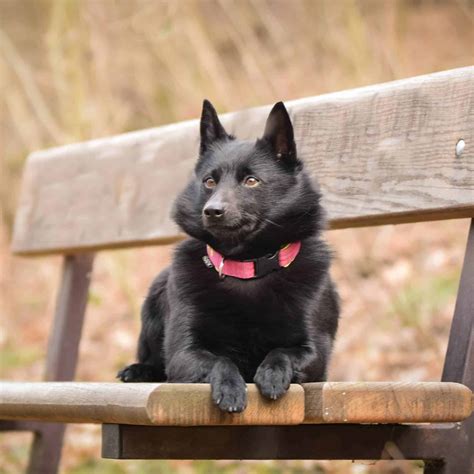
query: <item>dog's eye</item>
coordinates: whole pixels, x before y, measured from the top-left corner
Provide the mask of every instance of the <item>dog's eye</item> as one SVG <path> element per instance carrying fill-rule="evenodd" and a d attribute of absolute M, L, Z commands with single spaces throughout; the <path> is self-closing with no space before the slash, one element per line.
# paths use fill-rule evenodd
<path fill-rule="evenodd" d="M 244 185 L 248 187 L 255 187 L 259 185 L 260 183 L 260 182 L 256 177 L 252 176 L 247 176 L 244 181 Z"/>
<path fill-rule="evenodd" d="M 213 178 L 209 177 L 206 177 L 203 182 L 206 188 L 211 189 L 216 187 L 216 182 Z"/>

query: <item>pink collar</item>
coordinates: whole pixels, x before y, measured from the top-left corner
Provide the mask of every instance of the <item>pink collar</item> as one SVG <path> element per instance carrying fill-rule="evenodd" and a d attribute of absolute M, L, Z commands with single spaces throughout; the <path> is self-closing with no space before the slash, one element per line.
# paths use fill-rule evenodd
<path fill-rule="evenodd" d="M 301 242 L 294 242 L 287 245 L 272 255 L 250 260 L 241 261 L 226 259 L 219 253 L 208 245 L 207 248 L 207 257 L 203 257 L 204 263 L 209 267 L 214 267 L 221 278 L 228 276 L 241 279 L 252 279 L 261 277 L 275 270 L 289 266 L 294 261 L 300 250 L 301 246 Z"/>

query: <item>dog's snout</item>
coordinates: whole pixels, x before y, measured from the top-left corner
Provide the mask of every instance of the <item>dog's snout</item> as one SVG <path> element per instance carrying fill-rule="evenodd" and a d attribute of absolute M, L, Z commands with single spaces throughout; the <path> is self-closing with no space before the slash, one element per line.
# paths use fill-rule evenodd
<path fill-rule="evenodd" d="M 204 214 L 207 218 L 212 219 L 219 219 L 223 217 L 225 213 L 225 210 L 223 205 L 209 205 L 204 208 Z"/>

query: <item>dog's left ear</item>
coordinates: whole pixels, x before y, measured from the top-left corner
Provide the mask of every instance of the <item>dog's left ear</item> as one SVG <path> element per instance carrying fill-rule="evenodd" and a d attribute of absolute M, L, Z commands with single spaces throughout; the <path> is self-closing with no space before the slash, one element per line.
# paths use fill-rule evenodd
<path fill-rule="evenodd" d="M 279 160 L 284 160 L 287 162 L 292 162 L 296 161 L 296 146 L 294 140 L 294 133 L 292 123 L 286 108 L 283 102 L 278 102 L 273 107 L 267 119 L 263 139 L 271 145 L 275 154 Z"/>
<path fill-rule="evenodd" d="M 216 111 L 211 102 L 205 99 L 203 103 L 200 125 L 200 135 L 201 139 L 200 146 L 200 154 L 203 155 L 214 141 L 231 137 L 229 136 L 220 122 Z"/>

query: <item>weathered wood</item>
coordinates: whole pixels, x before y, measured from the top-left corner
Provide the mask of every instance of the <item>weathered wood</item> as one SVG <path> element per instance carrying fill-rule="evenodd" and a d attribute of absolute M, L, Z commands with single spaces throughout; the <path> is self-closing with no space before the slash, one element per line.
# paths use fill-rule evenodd
<path fill-rule="evenodd" d="M 7 419 L 40 420 L 54 422 L 87 423 L 112 423 L 146 425 L 193 426 L 206 425 L 276 425 L 310 423 L 415 423 L 460 421 L 470 416 L 472 411 L 471 390 L 461 384 L 425 382 L 415 383 L 365 382 L 333 382 L 298 385 L 292 385 L 288 394 L 276 402 L 266 400 L 259 395 L 255 385 L 248 384 L 248 408 L 241 414 L 225 414 L 215 407 L 211 399 L 209 384 L 129 384 L 107 383 L 29 383 L 7 382 L 0 385 L 0 418 Z"/>
<path fill-rule="evenodd" d="M 24 420 L 0 420 L 0 432 L 5 431 L 17 431 L 36 432 L 41 431 L 41 428 L 44 427 L 44 423 L 40 422 Z"/>
<path fill-rule="evenodd" d="M 211 425 L 276 425 L 297 424 L 302 422 L 304 418 L 304 393 L 302 387 L 298 385 L 292 385 L 286 395 L 275 402 L 267 400 L 261 396 L 254 384 L 247 384 L 248 405 L 244 412 L 237 414 L 230 414 L 224 413 L 213 404 L 211 397 L 210 386 L 206 384 L 162 384 L 159 390 L 155 391 L 149 401 L 148 407 L 148 413 L 153 424 L 182 426 Z"/>
<path fill-rule="evenodd" d="M 0 390 L 0 417 L 4 419 L 16 419 L 44 421 L 81 423 L 82 422 L 99 423 L 108 420 L 115 422 L 126 423 L 132 420 L 137 424 L 145 424 L 150 423 L 147 411 L 147 404 L 150 394 L 159 386 L 155 384 L 82 383 L 71 382 L 2 382 Z"/>
<path fill-rule="evenodd" d="M 293 120 L 299 153 L 310 171 L 320 182 L 332 227 L 336 228 L 474 216 L 474 66 L 358 89 L 288 102 L 288 108 Z M 198 147 L 198 121 L 187 122 L 33 153 L 27 162 L 15 225 L 13 249 L 18 254 L 45 254 L 172 242 L 181 236 L 170 219 L 170 210 L 175 195 L 191 174 Z M 261 134 L 269 106 L 224 115 L 222 120 L 229 131 L 242 138 L 254 138 Z M 461 157 L 455 155 L 456 143 L 462 138 L 467 143 Z"/>
<path fill-rule="evenodd" d="M 471 223 L 459 287 L 442 376 L 443 381 L 461 382 L 474 391 L 474 263 L 474 218 Z M 466 455 L 460 456 L 458 447 L 454 446 L 447 454 L 443 462 L 426 470 L 426 474 L 456 474 L 460 472 L 474 472 L 474 416 L 470 416 L 460 427 L 459 434 L 460 442 L 467 445 Z"/>
<path fill-rule="evenodd" d="M 114 459 L 327 459 L 428 459 L 441 460 L 451 448 L 458 449 L 459 456 L 467 455 L 467 445 L 459 442 L 458 430 L 459 424 L 447 424 L 438 425 L 337 425 L 259 426 L 175 427 L 120 425 L 103 425 L 102 436 L 102 457 Z"/>
<path fill-rule="evenodd" d="M 465 384 L 474 390 L 474 218 L 470 227 L 464 260 L 453 319 L 451 328 L 442 377 L 442 381 L 457 382 Z"/>
<path fill-rule="evenodd" d="M 55 315 L 49 338 L 45 374 L 45 380 L 52 381 L 66 381 L 74 379 L 78 354 L 92 271 L 94 257 L 92 253 L 82 255 L 70 255 L 65 257 L 62 272 L 62 280 L 57 299 Z"/>
<path fill-rule="evenodd" d="M 424 382 L 328 382 L 303 384 L 305 395 L 305 423 L 411 423 L 459 421 L 468 418 L 472 412 L 472 395 L 471 390 L 463 385 L 454 383 Z"/>
<path fill-rule="evenodd" d="M 43 423 L 40 429 L 34 432 L 34 436 L 31 448 L 28 466 L 26 470 L 26 474 L 57 474 L 61 458 L 63 438 L 65 433 L 66 425 L 55 423 Z"/>
<path fill-rule="evenodd" d="M 69 255 L 64 258 L 61 285 L 58 293 L 54 319 L 48 344 L 45 374 L 45 379 L 61 381 L 74 379 L 83 324 L 86 307 L 94 257 L 92 253 L 82 255 Z M 61 424 L 44 423 L 41 429 L 35 430 L 27 472 L 29 474 L 53 474 L 57 472 L 60 460 L 62 443 L 66 426 Z"/>
<path fill-rule="evenodd" d="M 259 395 L 255 385 L 248 385 L 248 406 L 242 414 L 225 414 L 213 404 L 210 394 L 210 386 L 206 384 L 132 384 L 110 383 L 30 383 L 6 382 L 0 384 L 0 418 L 7 419 L 40 420 L 54 422 L 83 423 L 119 423 L 126 424 L 191 426 L 198 425 L 280 425 L 301 423 L 304 418 L 304 394 L 301 386 L 292 385 L 288 393 L 276 402 L 267 401 Z"/>

